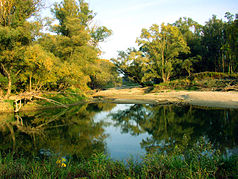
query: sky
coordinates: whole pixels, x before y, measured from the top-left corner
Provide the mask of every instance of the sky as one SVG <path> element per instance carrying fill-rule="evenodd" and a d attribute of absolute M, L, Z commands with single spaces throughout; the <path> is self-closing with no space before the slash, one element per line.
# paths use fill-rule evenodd
<path fill-rule="evenodd" d="M 142 28 L 149 28 L 153 24 L 157 24 L 159 25 L 164 22 L 165 24 L 169 23 L 173 23 L 181 17 L 190 17 L 195 21 L 203 25 L 213 16 L 211 15 L 216 15 L 220 19 L 224 19 L 225 12 L 230 12 L 234 14 L 238 13 L 238 0 L 84 0 L 89 3 L 89 8 L 97 14 L 94 20 L 94 24 L 101 26 L 105 26 L 113 31 L 112 36 L 105 40 L 105 42 L 101 43 L 100 47 L 103 52 L 101 58 L 107 59 L 116 58 L 118 53 L 117 52 L 121 50 L 125 50 L 130 47 L 137 47 L 135 42 L 137 37 L 139 37 L 141 32 Z M 48 7 L 55 2 L 60 2 L 60 0 L 46 0 Z M 44 13 L 48 14 L 50 9 L 45 9 Z"/>

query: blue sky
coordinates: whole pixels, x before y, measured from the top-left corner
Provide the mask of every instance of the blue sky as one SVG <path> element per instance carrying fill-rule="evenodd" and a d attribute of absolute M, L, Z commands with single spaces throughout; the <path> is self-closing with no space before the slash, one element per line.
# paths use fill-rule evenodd
<path fill-rule="evenodd" d="M 159 26 L 162 22 L 169 23 L 173 23 L 181 17 L 189 17 L 201 24 L 203 24 L 210 19 L 214 13 L 219 18 L 224 18 L 225 12 L 230 12 L 233 14 L 238 13 L 238 0 L 86 0 L 89 4 L 90 9 L 97 13 L 94 23 L 99 26 L 105 26 L 109 28 L 113 31 L 113 35 L 100 45 L 103 52 L 102 58 L 110 59 L 111 58 L 116 58 L 118 50 L 125 50 L 130 47 L 136 47 L 135 41 L 137 37 L 139 37 L 142 28 L 149 28 L 153 24 L 159 24 Z M 47 4 L 53 4 L 53 2 L 60 2 L 60 0 L 52 0 L 48 1 L 46 0 Z"/>

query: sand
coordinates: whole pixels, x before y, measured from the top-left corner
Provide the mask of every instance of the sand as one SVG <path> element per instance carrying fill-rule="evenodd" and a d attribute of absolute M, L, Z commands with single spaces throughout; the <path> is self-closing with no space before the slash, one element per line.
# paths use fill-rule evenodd
<path fill-rule="evenodd" d="M 127 88 L 125 89 L 115 88 L 104 90 L 105 91 L 100 91 L 92 95 L 92 97 L 103 100 L 109 100 L 114 103 L 137 104 L 160 104 L 177 103 L 181 103 L 195 105 L 200 106 L 220 108 L 238 108 L 238 92 L 229 92 L 207 91 L 169 91 L 154 93 L 148 93 L 148 88 Z"/>

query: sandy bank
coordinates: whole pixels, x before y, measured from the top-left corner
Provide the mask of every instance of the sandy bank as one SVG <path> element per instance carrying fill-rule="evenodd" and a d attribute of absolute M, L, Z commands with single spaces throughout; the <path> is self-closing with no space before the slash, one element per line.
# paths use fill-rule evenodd
<path fill-rule="evenodd" d="M 167 92 L 151 93 L 147 93 L 147 88 L 139 88 L 121 89 L 117 89 L 113 88 L 108 90 L 97 92 L 92 96 L 96 98 L 110 99 L 116 103 L 123 103 L 146 104 L 153 104 L 158 103 L 156 104 L 179 103 L 186 103 L 194 105 L 210 107 L 227 108 L 238 108 L 238 92 L 224 92 L 202 91 L 173 91 Z"/>

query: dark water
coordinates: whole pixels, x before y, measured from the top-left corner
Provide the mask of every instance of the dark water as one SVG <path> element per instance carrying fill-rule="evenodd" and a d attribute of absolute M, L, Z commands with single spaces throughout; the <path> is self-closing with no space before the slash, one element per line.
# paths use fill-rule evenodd
<path fill-rule="evenodd" d="M 26 112 L 17 114 L 0 114 L 0 152 L 5 153 L 12 152 L 24 154 L 25 157 L 30 157 L 41 155 L 49 156 L 53 155 L 70 156 L 73 158 L 89 157 L 94 153 L 103 153 L 107 154 L 114 159 L 126 159 L 130 157 L 138 159 L 146 153 L 152 151 L 168 152 L 176 145 L 183 143 L 183 137 L 186 135 L 191 145 L 197 142 L 200 137 L 204 137 L 208 141 L 212 143 L 214 147 L 229 155 L 233 153 L 238 153 L 238 110 L 230 109 L 212 109 L 198 108 L 190 106 L 179 106 L 171 105 L 167 106 L 149 105 L 121 104 L 99 103 L 97 104 L 86 104 L 72 107 L 68 109 L 54 109 L 32 112 Z"/>

